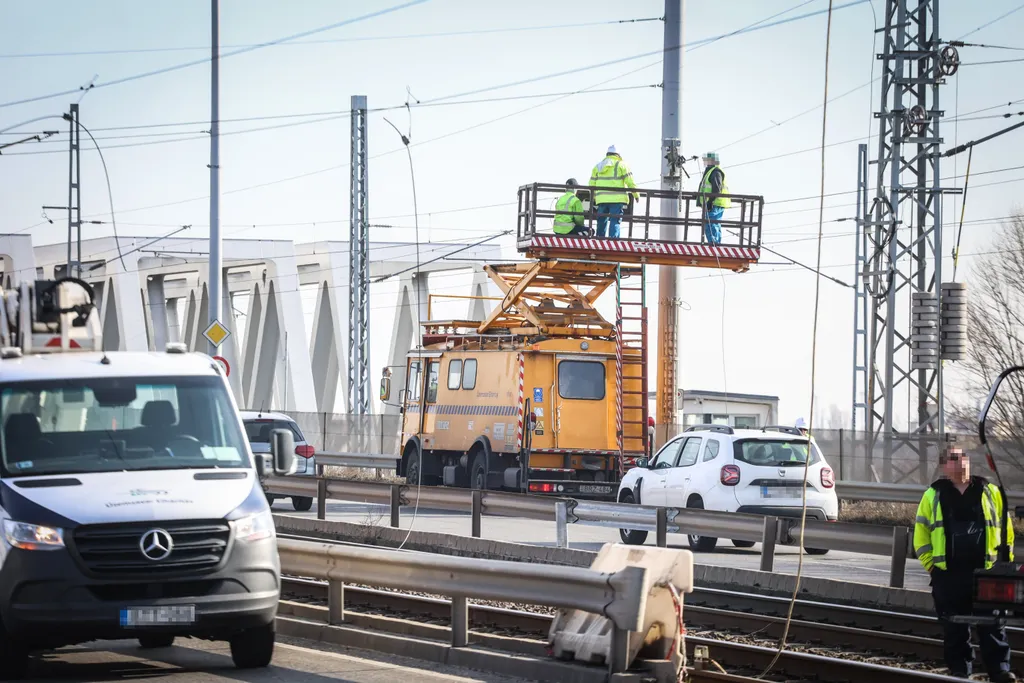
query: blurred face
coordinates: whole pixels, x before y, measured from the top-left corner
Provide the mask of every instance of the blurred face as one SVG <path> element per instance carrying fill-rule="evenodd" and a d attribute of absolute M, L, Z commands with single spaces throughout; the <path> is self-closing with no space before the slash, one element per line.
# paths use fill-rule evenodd
<path fill-rule="evenodd" d="M 706 166 L 710 166 L 714 165 L 714 161 L 712 158 L 708 157 L 704 157 L 704 159 L 703 160 Z"/>
<path fill-rule="evenodd" d="M 964 482 L 970 480 L 970 465 L 969 460 L 962 450 L 957 449 L 950 451 L 944 464 L 944 474 L 951 480 L 955 482 Z"/>

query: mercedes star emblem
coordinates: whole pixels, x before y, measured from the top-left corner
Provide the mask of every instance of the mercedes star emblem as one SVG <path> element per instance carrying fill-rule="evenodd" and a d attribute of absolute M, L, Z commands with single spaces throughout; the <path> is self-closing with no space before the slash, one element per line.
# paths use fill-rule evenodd
<path fill-rule="evenodd" d="M 151 529 L 143 534 L 139 543 L 139 547 L 142 554 L 148 559 L 154 561 L 158 561 L 166 559 L 171 553 L 173 548 L 173 541 L 170 534 L 166 531 L 162 529 Z"/>

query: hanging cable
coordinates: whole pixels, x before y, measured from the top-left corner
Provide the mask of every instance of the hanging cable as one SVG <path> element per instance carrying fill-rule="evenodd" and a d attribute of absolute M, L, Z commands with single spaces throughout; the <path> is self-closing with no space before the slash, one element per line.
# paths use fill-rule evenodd
<path fill-rule="evenodd" d="M 961 205 L 961 213 L 956 242 L 952 253 L 953 263 L 953 270 L 952 281 L 955 283 L 959 257 L 959 252 L 963 228 L 969 182 L 972 154 L 973 156 L 973 147 L 971 147 L 969 152 L 965 177 L 964 190 Z"/>
<path fill-rule="evenodd" d="M 110 180 L 108 170 L 102 150 L 93 135 L 85 125 L 78 121 L 78 126 L 87 133 L 97 150 L 101 161 L 106 181 L 112 228 L 119 259 L 123 270 L 127 270 L 120 247 L 116 225 L 116 221 Z M 66 120 L 71 121 L 70 115 L 65 115 Z"/>
<path fill-rule="evenodd" d="M 807 485 L 810 464 L 815 446 L 813 440 L 813 425 L 815 402 L 815 383 L 817 340 L 821 276 L 816 276 L 815 281 L 815 294 L 812 333 L 810 399 L 810 407 L 808 415 L 808 440 L 804 466 L 801 508 L 797 572 L 782 634 L 779 639 L 777 650 L 771 662 L 757 678 L 763 678 L 772 670 L 785 649 L 802 578 L 807 510 Z M 826 33 L 824 76 L 824 100 L 822 116 L 820 180 L 819 227 L 816 271 L 820 272 L 824 218 L 824 204 L 826 161 L 825 142 L 827 130 L 827 111 L 829 64 L 831 37 L 833 0 L 829 0 L 829 8 Z"/>

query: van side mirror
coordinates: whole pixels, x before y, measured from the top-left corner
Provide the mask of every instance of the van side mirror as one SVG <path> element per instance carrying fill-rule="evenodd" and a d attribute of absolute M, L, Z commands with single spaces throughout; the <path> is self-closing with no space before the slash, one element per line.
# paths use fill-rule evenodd
<path fill-rule="evenodd" d="M 295 452 L 294 437 L 290 429 L 278 429 L 271 432 L 271 452 L 273 460 L 273 466 L 274 474 L 278 476 L 285 476 L 294 473 L 295 467 Z"/>
<path fill-rule="evenodd" d="M 390 398 L 390 394 L 391 388 L 390 378 L 386 377 L 382 377 L 380 384 L 380 401 L 386 401 Z"/>

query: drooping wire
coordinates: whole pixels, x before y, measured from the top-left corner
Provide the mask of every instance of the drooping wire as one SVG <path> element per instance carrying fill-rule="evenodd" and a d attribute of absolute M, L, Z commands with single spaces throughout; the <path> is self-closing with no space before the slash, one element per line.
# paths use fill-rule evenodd
<path fill-rule="evenodd" d="M 410 141 L 412 122 L 411 108 L 406 101 L 409 118 L 409 135 L 403 134 L 397 126 L 385 117 L 384 120 L 399 134 L 406 151 L 409 164 L 413 202 L 415 253 L 416 264 L 413 285 L 416 306 L 414 340 L 416 350 L 422 352 L 422 320 L 420 239 L 417 198 L 413 159 L 411 154 Z M 423 478 L 423 445 L 421 440 L 417 440 L 417 459 L 416 493 L 412 517 L 407 534 L 397 549 L 402 550 L 410 537 L 417 519 Z M 421 355 L 418 360 L 421 365 L 420 374 L 424 392 L 429 391 L 428 380 L 429 382 L 428 367 Z M 427 407 L 421 401 L 420 419 L 422 422 Z M 407 95 L 411 98 L 411 92 L 407 89 Z"/>
<path fill-rule="evenodd" d="M 93 135 L 85 125 L 78 121 L 78 126 L 87 133 L 97 150 L 101 161 L 106 181 L 112 228 L 119 259 L 123 270 L 127 270 L 121 251 L 116 225 L 116 220 L 110 180 L 108 170 L 102 150 Z M 70 115 L 67 116 L 68 120 L 70 120 Z"/>
<path fill-rule="evenodd" d="M 963 197 L 961 203 L 961 213 L 956 242 L 952 253 L 953 261 L 953 268 L 952 281 L 955 282 L 959 258 L 959 252 L 963 228 L 969 182 L 972 154 L 973 156 L 973 146 L 969 150 L 967 166 L 966 170 Z"/>
<path fill-rule="evenodd" d="M 815 278 L 815 294 L 812 333 L 810 399 L 810 407 L 808 415 L 808 442 L 804 465 L 797 569 L 793 591 L 790 599 L 783 631 L 779 639 L 777 650 L 771 662 L 757 678 L 763 678 L 771 671 L 780 658 L 786 646 L 796 601 L 799 593 L 805 550 L 804 546 L 807 512 L 807 487 L 810 463 L 814 454 L 813 425 L 815 402 L 815 387 L 817 340 L 821 276 Z M 833 0 L 829 0 L 825 53 L 821 142 L 819 220 L 819 228 L 817 250 L 817 271 L 821 270 L 821 263 L 824 217 L 824 204 L 826 161 L 827 110 Z"/>

